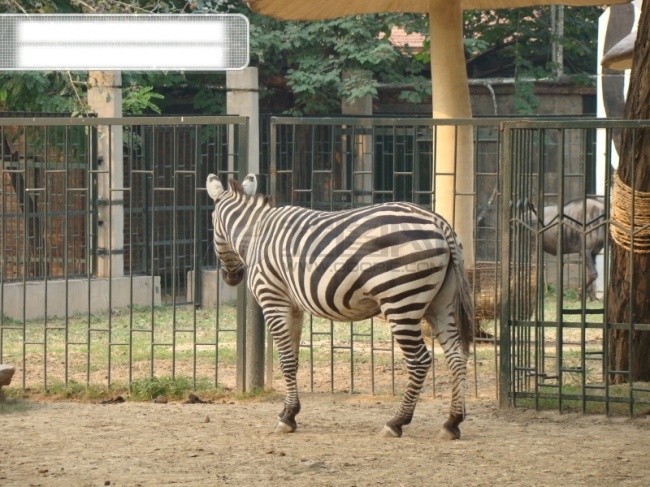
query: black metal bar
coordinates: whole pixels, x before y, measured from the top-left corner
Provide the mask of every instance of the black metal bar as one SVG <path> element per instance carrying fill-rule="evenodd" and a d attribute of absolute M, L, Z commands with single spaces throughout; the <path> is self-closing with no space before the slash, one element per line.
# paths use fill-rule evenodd
<path fill-rule="evenodd" d="M 510 284 L 511 274 L 510 256 L 511 248 L 511 238 L 510 233 L 513 207 L 512 190 L 512 157 L 513 143 L 511 129 L 505 125 L 500 128 L 502 133 L 503 147 L 501 168 L 503 176 L 504 197 L 501 220 L 502 231 L 501 236 L 502 287 L 500 345 L 500 360 L 499 364 L 501 380 L 499 390 L 499 400 L 501 407 L 511 406 L 513 401 L 512 378 L 512 359 L 510 317 L 511 288 Z"/>

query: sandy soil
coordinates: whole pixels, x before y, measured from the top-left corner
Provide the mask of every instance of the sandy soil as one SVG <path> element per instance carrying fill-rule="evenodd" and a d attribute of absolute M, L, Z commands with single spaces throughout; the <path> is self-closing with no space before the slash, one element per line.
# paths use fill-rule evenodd
<path fill-rule="evenodd" d="M 468 417 L 462 427 L 463 439 L 451 442 L 439 440 L 436 435 L 446 415 L 448 401 L 425 398 L 418 406 L 414 420 L 401 439 L 380 439 L 378 432 L 397 406 L 397 398 L 319 394 L 302 394 L 303 409 L 296 434 L 273 435 L 274 417 L 281 408 L 281 399 L 252 402 L 225 401 L 213 404 L 150 403 L 94 404 L 64 403 L 27 403 L 27 408 L 11 408 L 0 416 L 0 486 L 161 486 L 172 485 L 203 486 L 235 485 L 240 486 L 465 486 L 521 485 L 532 486 L 568 485 L 573 486 L 647 485 L 650 478 L 650 415 L 634 419 L 516 410 L 498 410 L 493 400 L 468 400 Z"/>

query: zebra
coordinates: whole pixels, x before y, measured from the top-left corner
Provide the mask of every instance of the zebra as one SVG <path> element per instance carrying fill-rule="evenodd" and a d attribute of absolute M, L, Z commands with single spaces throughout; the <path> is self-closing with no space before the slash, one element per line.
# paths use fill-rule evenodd
<path fill-rule="evenodd" d="M 419 395 L 432 361 L 431 353 L 426 348 L 421 329 L 422 317 L 429 324 L 443 349 L 453 377 L 452 399 L 449 415 L 441 431 L 441 438 L 460 439 L 460 425 L 465 415 L 465 387 L 466 367 L 474 317 L 470 288 L 464 268 L 462 247 L 454 231 L 442 216 L 410 203 L 394 202 L 332 212 L 327 212 L 292 206 L 275 207 L 269 196 L 255 194 L 258 183 L 254 174 L 248 174 L 242 183 L 231 180 L 227 191 L 217 176 L 210 173 L 206 183 L 207 192 L 214 202 L 213 223 L 215 249 L 225 282 L 232 286 L 240 284 L 247 270 L 247 285 L 261 307 L 267 326 L 278 348 L 285 385 L 284 407 L 280 413 L 274 430 L 277 434 L 295 432 L 297 425 L 295 418 L 301 409 L 296 380 L 298 356 L 304 312 L 335 321 L 359 321 L 383 313 L 404 356 L 408 374 L 408 384 L 396 413 L 383 427 L 381 437 L 401 437 L 403 426 L 411 422 Z"/>

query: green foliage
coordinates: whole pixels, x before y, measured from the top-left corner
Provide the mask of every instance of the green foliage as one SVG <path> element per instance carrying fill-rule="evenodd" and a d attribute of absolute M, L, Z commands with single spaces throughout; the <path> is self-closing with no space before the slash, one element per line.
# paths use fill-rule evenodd
<path fill-rule="evenodd" d="M 75 6 L 75 2 L 68 0 L 0 0 L 0 13 L 71 13 L 80 12 L 79 6 Z"/>
<path fill-rule="evenodd" d="M 428 21 L 426 15 L 382 14 L 347 17 L 317 22 L 283 22 L 252 13 L 242 0 L 83 0 L 0 0 L 0 12 L 68 12 L 241 13 L 249 17 L 251 33 L 250 43 L 251 65 L 259 67 L 262 99 L 272 102 L 281 94 L 289 114 L 302 115 L 339 113 L 341 98 L 352 100 L 368 95 L 376 97 L 381 86 L 404 86 L 399 97 L 406 102 L 419 103 L 430 96 Z M 514 77 L 519 80 L 550 77 L 555 73 L 550 51 L 553 38 L 550 6 L 529 8 L 464 12 L 465 46 L 468 69 L 472 77 Z M 166 113 L 181 106 L 200 113 L 217 114 L 225 112 L 225 76 L 221 73 L 146 73 L 124 72 L 124 114 Z M 0 73 L 0 107 L 9 110 L 50 111 L 85 113 L 86 73 Z M 564 36 L 561 40 L 564 50 L 564 71 L 578 82 L 593 82 L 585 75 L 595 70 L 598 7 L 565 7 Z M 397 48 L 389 41 L 392 26 L 402 27 L 407 33 L 418 32 L 425 36 L 424 50 L 418 54 Z M 521 113 L 534 113 L 537 104 L 529 81 L 516 84 L 517 110 Z"/>
<path fill-rule="evenodd" d="M 466 11 L 464 19 L 464 25 L 469 68 L 473 75 L 480 77 L 513 76 L 518 69 L 523 76 L 520 60 L 525 59 L 549 77 L 553 72 L 550 47 L 553 40 L 551 6 L 537 7 L 531 8 L 505 9 L 493 11 Z M 569 74 L 594 73 L 596 64 L 597 30 L 598 16 L 603 12 L 601 7 L 564 7 L 564 36 L 559 40 L 564 48 L 564 68 Z"/>
<path fill-rule="evenodd" d="M 23 73 L 0 74 L 0 106 L 11 111 L 44 112 L 69 113 L 73 115 L 84 115 L 92 110 L 87 105 L 86 98 L 88 77 L 86 72 L 25 72 Z M 157 100 L 165 99 L 163 95 L 156 92 L 154 86 L 144 86 L 131 79 L 126 72 L 124 77 L 123 104 L 123 111 L 125 115 L 138 115 L 149 112 L 162 113 Z"/>
<path fill-rule="evenodd" d="M 67 112 L 84 111 L 85 107 L 78 101 L 77 94 L 85 98 L 83 92 L 86 75 L 82 73 L 58 72 L 26 72 L 22 73 L 0 74 L 0 105 L 8 110 L 23 111 L 56 112 Z"/>
<path fill-rule="evenodd" d="M 152 86 L 143 86 L 133 85 L 123 90 L 123 111 L 130 114 L 139 115 L 143 113 L 147 110 L 151 110 L 159 114 L 161 113 L 160 108 L 152 101 L 155 99 L 164 99 L 163 95 L 154 92 Z"/>
<path fill-rule="evenodd" d="M 86 103 L 87 83 L 87 72 L 27 72 L 23 73 L 0 73 L 0 108 L 12 111 L 50 112 L 69 113 L 73 115 L 84 115 L 90 111 Z M 138 0 L 123 1 L 119 0 L 22 0 L 0 0 L 0 13 L 160 13 L 181 13 L 189 8 L 189 3 L 181 0 L 158 1 Z M 161 113 L 164 107 L 165 91 L 176 93 L 180 89 L 186 89 L 205 92 L 206 80 L 191 76 L 186 77 L 183 73 L 151 73 L 123 72 L 123 111 L 125 115 L 138 115 L 148 113 Z"/>
<path fill-rule="evenodd" d="M 513 77 L 517 80 L 515 84 L 515 108 L 518 113 L 527 115 L 534 113 L 538 105 L 531 80 L 554 77 L 558 67 L 553 63 L 551 48 L 553 41 L 559 41 L 563 48 L 564 62 L 562 68 L 573 82 L 590 84 L 594 81 L 586 75 L 595 73 L 596 62 L 598 17 L 602 12 L 602 7 L 564 7 L 564 35 L 558 39 L 553 34 L 552 7 L 548 6 L 530 8 L 508 9 L 492 11 L 469 11 L 465 13 L 464 21 L 468 70 L 471 76 L 479 78 L 502 77 Z"/>
<path fill-rule="evenodd" d="M 378 87 L 382 84 L 413 82 L 412 76 L 421 74 L 428 67 L 392 45 L 389 39 L 392 25 L 406 25 L 413 16 L 399 15 L 372 15 L 351 17 L 315 22 L 280 22 L 251 14 L 251 44 L 252 62 L 259 67 L 262 80 L 281 76 L 293 95 L 294 103 L 289 112 L 298 115 L 339 112 L 341 98 L 354 99 L 367 95 L 377 96 Z M 342 82 L 344 72 L 350 75 Z"/>

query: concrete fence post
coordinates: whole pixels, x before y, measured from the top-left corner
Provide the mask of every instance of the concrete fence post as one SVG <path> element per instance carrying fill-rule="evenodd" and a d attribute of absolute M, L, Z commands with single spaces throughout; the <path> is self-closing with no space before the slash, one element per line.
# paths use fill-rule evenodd
<path fill-rule="evenodd" d="M 123 126 L 97 126 L 98 160 L 97 188 L 98 218 L 97 252 L 98 251 L 97 277 L 119 277 L 124 275 L 123 251 L 124 239 L 123 152 Z M 99 118 L 112 117 L 122 117 L 122 92 L 120 71 L 89 71 L 88 104 Z"/>
<path fill-rule="evenodd" d="M 259 157 L 259 101 L 258 72 L 257 68 L 250 67 L 240 71 L 231 71 L 226 74 L 227 90 L 227 111 L 229 115 L 236 115 L 248 117 L 248 134 L 240 134 L 240 139 L 245 141 L 246 145 L 237 151 L 240 155 L 239 177 L 240 181 L 249 173 L 260 174 Z M 245 368 L 237 373 L 237 390 L 241 392 L 250 392 L 256 389 L 264 388 L 265 327 L 261 309 L 255 299 L 247 289 L 244 281 L 238 291 L 238 318 L 238 328 L 245 327 L 241 334 L 238 330 L 238 356 L 243 357 L 243 364 L 237 366 Z"/>

